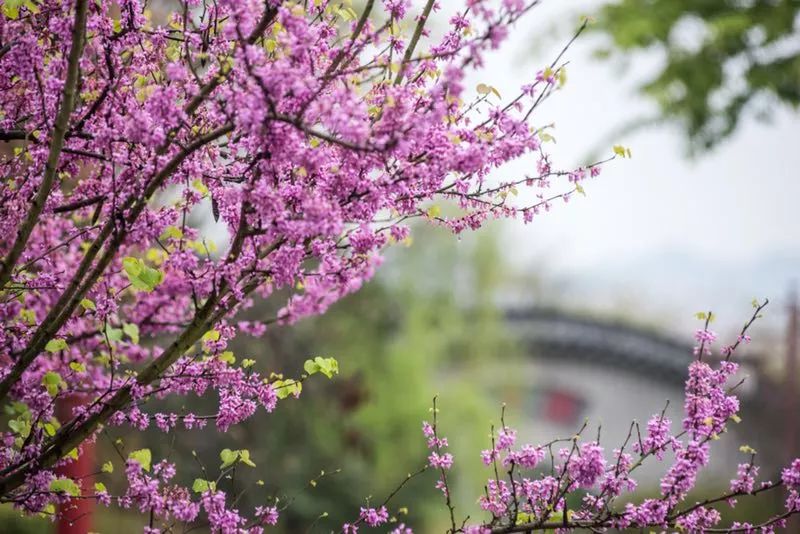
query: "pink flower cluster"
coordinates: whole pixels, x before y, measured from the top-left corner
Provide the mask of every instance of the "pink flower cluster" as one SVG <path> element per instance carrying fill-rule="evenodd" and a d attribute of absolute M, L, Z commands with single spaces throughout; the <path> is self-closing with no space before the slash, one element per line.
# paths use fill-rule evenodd
<path fill-rule="evenodd" d="M 478 500 L 480 507 L 491 515 L 487 522 L 466 527 L 463 532 L 476 534 L 551 529 L 560 532 L 571 532 L 577 529 L 604 531 L 611 529 L 674 529 L 699 534 L 710 529 L 725 532 L 771 533 L 786 525 L 786 518 L 800 511 L 800 458 L 783 470 L 780 483 L 757 482 L 759 467 L 754 464 L 755 451 L 743 446 L 742 451 L 751 454 L 750 462 L 739 464 L 735 478 L 731 480 L 729 492 L 695 504 L 686 504 L 687 495 L 695 489 L 698 477 L 709 461 L 712 443 L 725 432 L 729 421 L 737 418 L 739 402 L 727 386 L 739 367 L 728 358 L 742 340 L 750 340 L 745 332 L 764 306 L 757 305 L 753 318 L 723 360 L 714 365 L 698 360 L 690 365 L 685 387 L 684 418 L 681 431 L 673 435 L 666 409 L 649 420 L 645 437 L 640 436 L 636 423 L 632 423 L 628 439 L 607 458 L 604 448 L 596 441 L 580 442 L 586 425 L 574 437 L 554 440 L 537 448 L 527 444 L 516 450 L 516 432 L 505 425 L 494 435 L 491 448 L 481 452 L 481 460 L 494 471 Z M 732 508 L 740 497 L 752 496 L 782 487 L 788 492 L 784 512 L 757 524 L 732 523 L 727 527 L 720 527 L 724 512 L 710 504 L 725 503 Z M 631 499 L 621 500 L 638 486 L 632 475 L 647 460 L 665 461 L 667 451 L 675 454 L 660 482 L 660 497 L 644 499 L 640 504 Z M 698 356 L 709 355 L 717 336 L 704 329 L 696 334 Z M 569 508 L 569 497 L 579 491 L 583 492 L 580 506 Z M 549 456 L 547 469 L 540 473 L 530 472 Z M 626 453 L 635 427 L 638 438 Z M 555 450 L 558 443 L 568 444 Z"/>
<path fill-rule="evenodd" d="M 388 512 L 385 506 L 381 506 L 379 509 L 371 508 L 361 508 L 360 513 L 360 518 L 368 525 L 372 527 L 380 526 L 388 521 Z"/>
<path fill-rule="evenodd" d="M 439 470 L 440 476 L 436 484 L 436 488 L 442 491 L 449 503 L 450 496 L 447 478 L 447 471 L 453 467 L 454 457 L 450 452 L 444 452 L 445 448 L 449 447 L 449 443 L 447 437 L 439 437 L 437 431 L 436 414 L 434 406 L 434 421 L 433 425 L 427 422 L 423 422 L 422 429 L 427 441 L 427 446 L 430 451 L 428 458 L 428 467 Z"/>

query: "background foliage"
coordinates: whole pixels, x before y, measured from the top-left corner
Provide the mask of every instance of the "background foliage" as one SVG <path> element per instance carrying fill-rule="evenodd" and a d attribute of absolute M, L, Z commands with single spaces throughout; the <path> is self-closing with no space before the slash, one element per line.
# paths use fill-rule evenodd
<path fill-rule="evenodd" d="M 613 48 L 602 52 L 605 56 L 615 50 L 625 54 L 656 49 L 664 56 L 663 66 L 640 86 L 640 91 L 659 105 L 659 120 L 678 121 L 686 131 L 691 149 L 695 151 L 710 148 L 733 132 L 742 118 L 750 114 L 766 119 L 780 102 L 796 109 L 800 101 L 800 37 L 799 26 L 800 0 L 618 0 L 605 5 L 599 12 L 599 28 L 612 38 Z"/>

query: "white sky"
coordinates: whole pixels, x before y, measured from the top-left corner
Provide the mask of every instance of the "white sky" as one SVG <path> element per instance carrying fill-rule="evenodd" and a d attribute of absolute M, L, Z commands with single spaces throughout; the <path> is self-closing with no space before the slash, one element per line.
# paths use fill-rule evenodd
<path fill-rule="evenodd" d="M 800 114 L 780 108 L 772 125 L 746 120 L 732 139 L 694 161 L 686 160 L 682 132 L 676 127 L 653 127 L 615 141 L 632 148 L 633 159 L 608 163 L 600 177 L 585 184 L 588 198 L 576 198 L 530 225 L 512 223 L 506 232 L 506 254 L 518 267 L 536 266 L 570 285 L 573 294 L 565 296 L 583 307 L 613 309 L 621 304 L 641 306 L 642 313 L 674 319 L 689 318 L 694 311 L 710 307 L 737 325 L 748 312 L 747 303 L 755 296 L 768 296 L 778 304 L 771 312 L 781 316 L 786 289 L 795 273 L 800 276 L 800 175 Z M 621 123 L 649 114 L 654 105 L 635 93 L 636 81 L 660 63 L 657 53 L 636 59 L 628 71 L 619 70 L 620 62 L 595 60 L 590 53 L 601 42 L 595 37 L 581 38 L 567 54 L 569 80 L 564 90 L 554 96 L 538 113 L 537 124 L 556 123 L 557 144 L 549 150 L 563 167 L 578 164 Z M 598 0 L 546 0 L 517 30 L 502 53 L 494 54 L 480 80 L 496 86 L 504 96 L 513 96 L 521 83 L 553 59 L 578 24 L 578 16 L 603 3 Z M 552 33 L 554 23 L 563 30 L 557 35 Z"/>

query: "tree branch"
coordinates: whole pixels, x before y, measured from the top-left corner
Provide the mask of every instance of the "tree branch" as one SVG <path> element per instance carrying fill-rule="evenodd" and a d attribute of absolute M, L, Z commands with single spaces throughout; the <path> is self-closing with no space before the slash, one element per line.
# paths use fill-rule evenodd
<path fill-rule="evenodd" d="M 0 496 L 5 496 L 24 483 L 27 475 L 32 469 L 52 466 L 68 452 L 82 443 L 100 425 L 131 401 L 133 384 L 131 383 L 121 388 L 97 411 L 84 421 L 76 425 L 75 421 L 62 427 L 41 455 L 20 465 L 14 472 L 0 480 Z M 161 378 L 165 371 L 172 365 L 218 321 L 222 312 L 229 311 L 228 307 L 218 308 L 222 299 L 230 289 L 224 280 L 221 287 L 210 296 L 189 325 L 170 346 L 166 348 L 158 358 L 151 363 L 137 376 L 135 381 L 138 386 L 146 386 Z M 226 262 L 233 262 L 241 253 L 247 232 L 244 210 Z M 283 240 L 279 240 L 265 250 L 268 254 L 276 249 Z M 256 286 L 246 287 L 246 292 L 252 291 Z"/>
<path fill-rule="evenodd" d="M 399 69 L 398 74 L 394 82 L 394 85 L 399 85 L 402 81 L 404 77 L 404 71 L 407 64 L 412 58 L 414 51 L 426 24 L 429 15 L 436 0 L 428 0 L 425 6 L 418 22 L 411 40 L 408 47 L 405 52 L 404 56 Z"/>
<path fill-rule="evenodd" d="M 63 89 L 61 103 L 53 129 L 48 156 L 42 181 L 32 201 L 31 206 L 24 221 L 18 230 L 16 239 L 0 266 L 0 291 L 4 288 L 10 279 L 14 268 L 23 252 L 31 233 L 37 222 L 52 189 L 71 114 L 75 103 L 79 73 L 79 64 L 84 45 L 88 5 L 88 0 L 76 0 L 75 15 L 72 33 L 72 41 L 68 59 L 65 85 Z"/>
<path fill-rule="evenodd" d="M 0 132 L 0 141 L 5 142 L 13 141 L 18 140 L 28 140 L 33 139 L 32 133 L 21 130 L 4 130 Z"/>
<path fill-rule="evenodd" d="M 53 209 L 53 213 L 65 213 L 69 212 L 98 203 L 104 202 L 106 195 L 96 195 L 91 197 L 73 202 L 61 205 Z"/>
<path fill-rule="evenodd" d="M 148 184 L 141 196 L 129 200 L 121 211 L 130 213 L 123 228 L 117 228 L 117 222 L 113 216 L 109 218 L 85 255 L 69 285 L 33 335 L 28 345 L 19 356 L 13 368 L 0 383 L 0 400 L 4 399 L 13 386 L 43 349 L 48 340 L 52 338 L 69 318 L 84 296 L 103 273 L 116 255 L 131 226 L 143 210 L 150 198 L 169 176 L 176 171 L 186 158 L 197 150 L 232 131 L 233 125 L 228 124 L 198 138 L 175 156 L 158 172 Z M 105 248 L 104 253 L 90 272 L 91 264 L 112 232 L 114 237 Z"/>

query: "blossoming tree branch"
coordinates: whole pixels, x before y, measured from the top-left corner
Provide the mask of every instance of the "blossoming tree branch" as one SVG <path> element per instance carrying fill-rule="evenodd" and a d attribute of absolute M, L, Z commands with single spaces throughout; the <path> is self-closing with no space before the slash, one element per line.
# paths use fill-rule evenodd
<path fill-rule="evenodd" d="M 582 192 L 581 181 L 599 173 L 599 163 L 576 169 L 557 169 L 543 148 L 551 127 L 536 123 L 534 110 L 565 81 L 561 54 L 543 70 L 521 80 L 519 93 L 504 100 L 492 86 L 465 87 L 465 79 L 536 4 L 537 0 L 467 1 L 438 38 L 425 27 L 438 4 L 432 0 L 412 11 L 408 0 L 367 0 L 360 14 L 346 2 L 326 0 L 188 0 L 166 14 L 138 0 L 3 0 L 0 32 L 0 130 L 2 178 L 0 192 L 0 399 L 10 416 L 0 455 L 0 500 L 29 513 L 56 514 L 56 505 L 83 498 L 135 508 L 150 515 L 149 532 L 202 520 L 218 532 L 259 531 L 278 520 L 279 508 L 273 501 L 241 514 L 224 488 L 225 475 L 238 466 L 252 466 L 248 450 L 222 450 L 219 478 L 197 479 L 190 488 L 171 483 L 178 467 L 142 448 L 125 456 L 126 492 L 112 497 L 102 482 L 90 488 L 57 472 L 110 425 L 142 430 L 153 424 L 165 432 L 214 425 L 220 432 L 302 391 L 302 382 L 315 373 L 333 377 L 339 364 L 329 357 L 307 360 L 299 377 L 257 371 L 257 360 L 238 359 L 226 347 L 237 332 L 258 335 L 271 323 L 288 324 L 326 309 L 372 276 L 384 247 L 408 239 L 408 223 L 416 218 L 460 232 L 476 229 L 488 219 L 518 217 L 528 222 L 554 202 Z M 499 522 L 506 510 L 489 506 L 497 521 L 479 528 L 512 533 L 518 524 L 550 525 L 564 494 L 547 510 L 523 504 L 513 475 L 528 464 L 511 459 L 514 518 L 510 524 Z M 550 490 L 566 493 L 599 477 L 597 452 L 575 441 L 561 476 Z M 217 414 L 149 413 L 149 400 L 213 393 L 220 399 Z M 256 298 L 274 301 L 279 313 L 253 322 L 236 319 Z M 384 508 L 365 508 L 345 532 L 386 521 Z M 451 463 L 433 426 L 425 429 L 440 455 L 430 463 L 443 471 Z M 228 234 L 217 247 L 204 225 L 194 223 L 203 212 Z M 674 524 L 670 499 L 665 515 L 629 520 L 629 524 Z M 493 461 L 510 462 L 509 433 L 504 427 Z M 508 177 L 503 164 L 528 156 L 530 172 Z M 66 418 L 55 411 L 63 399 L 81 399 Z M 586 518 L 566 513 L 563 528 L 581 525 Z M 498 479 L 486 498 L 498 500 L 505 490 Z M 573 474 L 574 456 L 586 460 L 585 473 Z M 664 445 L 654 442 L 638 454 L 655 455 Z M 452 216 L 442 215 L 444 203 L 458 208 Z M 109 460 L 101 470 L 110 477 L 115 465 Z M 595 503 L 606 503 L 613 492 L 604 491 Z"/>
<path fill-rule="evenodd" d="M 492 429 L 491 447 L 481 452 L 481 459 L 490 470 L 490 476 L 478 501 L 491 518 L 486 522 L 467 525 L 468 518 L 459 522 L 451 500 L 447 474 L 455 462 L 446 437 L 440 437 L 435 399 L 433 409 L 433 424 L 423 423 L 423 430 L 430 453 L 426 467 L 441 472 L 436 486 L 443 492 L 450 513 L 451 531 L 472 534 L 499 534 L 556 531 L 560 532 L 657 529 L 661 531 L 699 533 L 771 533 L 787 525 L 787 519 L 800 512 L 800 459 L 796 459 L 781 472 L 780 480 L 760 480 L 755 450 L 745 445 L 741 446 L 742 461 L 732 472 L 728 491 L 696 501 L 689 500 L 690 492 L 697 490 L 698 477 L 708 465 L 713 443 L 722 438 L 731 422 L 740 423 L 737 390 L 744 380 L 737 380 L 738 364 L 731 360 L 741 344 L 750 342 L 748 331 L 769 301 L 753 302 L 754 312 L 732 344 L 722 346 L 716 355 L 712 348 L 718 336 L 708 328 L 713 314 L 700 314 L 706 325 L 696 332 L 695 360 L 690 366 L 685 384 L 684 417 L 679 428 L 673 429 L 665 409 L 650 418 L 645 429 L 631 421 L 627 438 L 608 455 L 601 443 L 599 427 L 595 438 L 587 438 L 588 421 L 572 436 L 537 445 L 517 444 L 516 431 L 506 425 L 503 413 L 499 430 Z M 778 491 L 786 492 L 784 512 L 752 522 L 722 524 L 724 511 L 734 508 L 740 500 Z M 648 461 L 663 464 L 659 497 L 635 500 L 631 493 L 637 488 L 636 471 Z M 361 517 L 371 525 L 380 522 L 379 510 L 369 509 Z"/>

